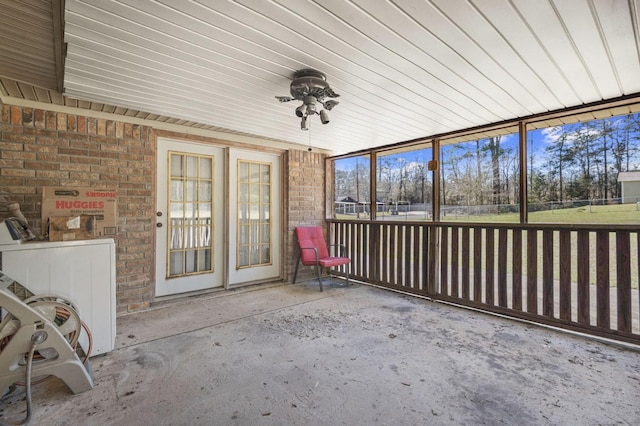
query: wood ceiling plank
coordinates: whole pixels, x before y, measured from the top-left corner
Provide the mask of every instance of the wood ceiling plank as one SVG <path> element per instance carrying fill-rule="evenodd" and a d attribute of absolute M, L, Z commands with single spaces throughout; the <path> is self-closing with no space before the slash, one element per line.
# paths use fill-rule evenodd
<path fill-rule="evenodd" d="M 479 118 L 483 120 L 496 121 L 507 114 L 506 109 L 491 98 L 454 72 L 454 68 L 448 68 L 414 44 L 399 34 L 400 28 L 415 28 L 421 30 L 422 45 L 429 44 L 431 50 L 435 40 L 430 40 L 430 35 L 396 8 L 385 2 L 363 2 L 357 5 L 347 2 L 326 2 L 319 8 L 305 8 L 303 3 L 293 0 L 278 0 L 280 4 L 298 15 L 306 13 L 305 18 L 321 28 L 331 28 L 331 35 L 340 41 L 330 45 L 330 49 L 347 57 L 349 53 L 347 49 L 356 49 L 358 53 L 373 59 L 379 63 L 374 70 L 382 77 L 391 80 L 397 80 L 399 84 L 412 90 L 419 95 L 432 91 L 439 96 L 447 98 L 450 102 L 439 102 L 444 107 L 459 111 L 466 116 Z M 340 16 L 348 16 L 349 20 L 336 18 Z"/>
<path fill-rule="evenodd" d="M 534 25 L 529 20 L 529 16 L 524 14 L 509 1 L 503 0 L 487 0 L 480 2 L 476 2 L 477 6 L 484 17 L 485 17 L 531 71 L 537 80 L 546 86 L 556 101 L 545 105 L 548 110 L 558 109 L 570 105 L 574 105 L 582 102 L 576 91 L 568 81 L 558 65 L 548 53 L 534 29 Z M 533 86 L 538 83 L 527 80 L 526 84 Z M 550 22 L 546 22 L 547 27 Z"/>
<path fill-rule="evenodd" d="M 551 92 L 518 55 L 516 51 L 509 45 L 491 23 L 469 2 L 452 2 L 445 0 L 432 0 L 441 12 L 454 22 L 467 37 L 470 44 L 475 44 L 481 48 L 490 59 L 494 63 L 505 73 L 509 74 L 513 80 L 519 82 L 520 86 L 519 96 L 523 98 L 526 105 L 529 105 L 532 113 L 549 110 L 548 105 L 553 105 L 556 101 Z"/>
<path fill-rule="evenodd" d="M 621 88 L 618 84 L 614 70 L 596 22 L 592 13 L 589 0 L 575 0 L 571 2 L 557 1 L 553 3 L 559 14 L 571 40 L 588 72 L 598 89 L 601 99 L 613 98 L 622 95 Z"/>
<path fill-rule="evenodd" d="M 449 78 L 449 74 L 456 75 L 474 89 L 464 92 L 483 104 L 489 99 L 485 106 L 490 109 L 496 114 L 503 117 L 511 117 L 515 115 L 525 115 L 528 111 L 521 103 L 502 88 L 496 80 L 495 76 L 490 77 L 479 69 L 474 63 L 467 59 L 470 55 L 467 51 L 476 48 L 466 42 L 461 44 L 465 50 L 465 55 L 448 42 L 450 35 L 458 32 L 457 28 L 447 20 L 434 8 L 427 2 L 402 2 L 395 4 L 384 2 L 372 2 L 365 0 L 355 0 L 359 7 L 390 27 L 397 34 L 437 62 L 443 73 L 438 77 L 454 87 L 459 86 Z M 431 68 L 430 64 L 418 63 L 427 69 Z"/>
<path fill-rule="evenodd" d="M 564 81 L 573 88 L 573 90 L 580 99 L 581 103 L 595 102 L 601 99 L 596 87 L 580 58 L 571 39 L 565 30 L 563 23 L 549 1 L 514 0 L 515 5 L 522 15 L 526 17 L 528 25 L 533 31 L 545 50 L 562 73 Z"/>
<path fill-rule="evenodd" d="M 350 86 L 358 85 L 369 92 L 368 98 L 379 96 L 374 102 L 378 103 L 393 99 L 397 101 L 391 109 L 403 108 L 404 104 L 408 110 L 424 111 L 425 120 L 436 120 L 453 125 L 463 122 L 471 123 L 476 122 L 461 111 L 470 109 L 453 101 L 443 94 L 436 91 L 429 87 L 405 78 L 393 71 L 393 67 L 363 52 L 361 48 L 344 42 L 333 34 L 336 29 L 332 28 L 330 32 L 314 25 L 305 16 L 285 11 L 268 2 L 252 2 L 250 11 L 254 14 L 249 14 L 247 10 L 224 10 L 227 14 L 251 27 L 257 28 L 265 34 L 275 35 L 283 42 L 288 41 L 290 45 L 303 52 L 312 52 L 314 57 L 322 61 L 322 70 L 345 81 Z M 337 68 L 331 70 L 332 65 Z"/>
<path fill-rule="evenodd" d="M 593 5 L 596 12 L 596 20 L 602 33 L 602 38 L 611 61 L 613 69 L 621 86 L 621 94 L 628 94 L 640 92 L 640 53 L 638 44 L 637 33 L 640 29 L 637 21 L 633 22 L 637 17 L 632 16 L 632 12 L 629 8 L 629 2 L 612 1 L 594 1 Z"/>

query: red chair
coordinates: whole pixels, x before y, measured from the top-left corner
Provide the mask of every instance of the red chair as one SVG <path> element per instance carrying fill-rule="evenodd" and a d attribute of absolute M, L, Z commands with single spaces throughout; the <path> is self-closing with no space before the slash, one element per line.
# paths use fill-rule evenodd
<path fill-rule="evenodd" d="M 350 260 L 346 255 L 346 247 L 340 244 L 333 244 L 328 246 L 341 247 L 344 257 L 340 257 L 330 256 L 328 248 L 324 236 L 322 227 L 318 226 L 310 227 L 297 227 L 295 230 L 300 251 L 296 265 L 293 281 L 295 283 L 300 261 L 303 265 L 310 266 L 316 266 L 320 288 L 320 292 L 324 290 L 321 278 L 321 267 L 327 268 L 349 264 Z M 346 268 L 346 279 L 348 285 L 349 283 L 349 277 L 348 268 Z"/>

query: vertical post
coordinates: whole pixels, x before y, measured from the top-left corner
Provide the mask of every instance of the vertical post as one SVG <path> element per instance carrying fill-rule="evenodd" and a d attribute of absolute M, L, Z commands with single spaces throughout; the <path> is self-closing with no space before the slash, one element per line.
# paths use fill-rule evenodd
<path fill-rule="evenodd" d="M 435 166 L 432 172 L 432 217 L 434 222 L 440 222 L 440 204 L 441 200 L 440 187 L 440 171 L 441 167 L 440 148 L 440 141 L 436 139 L 432 141 L 432 161 Z"/>
<path fill-rule="evenodd" d="M 377 276 L 380 258 L 381 254 L 379 250 L 379 238 L 378 227 L 372 223 L 368 223 L 369 235 L 369 260 L 368 258 L 369 264 L 368 276 L 370 279 Z M 370 215 L 369 217 L 371 221 L 375 221 L 377 216 L 377 152 L 373 150 L 370 154 Z"/>
<path fill-rule="evenodd" d="M 370 209 L 370 220 L 375 220 L 377 213 L 377 152 L 373 150 L 370 154 L 370 198 L 371 202 Z"/>
<path fill-rule="evenodd" d="M 335 161 L 331 160 L 329 157 L 325 157 L 325 218 L 329 218 L 336 219 L 336 207 L 335 200 L 336 202 L 335 191 Z"/>
<path fill-rule="evenodd" d="M 441 260 L 440 251 L 440 247 L 441 229 L 436 226 L 431 226 L 429 234 L 429 281 L 428 285 L 429 293 L 434 294 L 441 292 L 441 273 L 440 264 Z M 436 165 L 432 171 L 432 222 L 440 222 L 440 141 L 436 139 L 432 141 L 432 164 Z"/>
<path fill-rule="evenodd" d="M 527 166 L 527 127 L 525 122 L 521 121 L 518 123 L 519 133 L 519 151 L 520 171 L 519 175 L 520 179 L 519 185 L 520 189 L 519 195 L 520 211 L 520 223 L 528 223 L 528 205 Z"/>

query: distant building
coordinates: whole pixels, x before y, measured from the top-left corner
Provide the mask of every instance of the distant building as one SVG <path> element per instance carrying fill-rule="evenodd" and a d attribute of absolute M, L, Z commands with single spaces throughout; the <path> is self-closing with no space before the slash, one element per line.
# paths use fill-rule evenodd
<path fill-rule="evenodd" d="M 621 199 L 622 203 L 633 203 L 640 202 L 640 171 L 629 171 L 625 172 L 620 172 L 618 175 L 618 181 L 621 186 Z"/>
<path fill-rule="evenodd" d="M 335 209 L 337 214 L 356 214 L 357 210 L 358 201 L 354 198 L 350 196 L 342 196 L 336 198 L 335 205 Z"/>

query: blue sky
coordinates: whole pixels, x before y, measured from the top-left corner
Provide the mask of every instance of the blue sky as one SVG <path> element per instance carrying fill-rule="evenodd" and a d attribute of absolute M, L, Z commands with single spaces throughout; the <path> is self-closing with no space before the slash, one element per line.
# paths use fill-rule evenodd
<path fill-rule="evenodd" d="M 575 124 L 570 125 L 560 126 L 532 130 L 528 132 L 527 156 L 529 160 L 533 155 L 533 162 L 535 167 L 539 167 L 548 162 L 548 154 L 545 149 L 557 140 L 564 128 L 569 133 L 574 130 Z M 423 149 L 418 151 L 411 151 L 388 156 L 388 158 L 404 158 L 407 162 L 411 162 L 419 160 L 423 162 L 431 158 L 431 150 L 427 149 Z M 369 161 L 368 156 L 361 156 L 337 160 L 336 168 L 343 170 L 353 170 L 357 160 L 362 165 L 367 166 Z M 501 143 L 502 148 L 511 148 L 515 154 L 518 149 L 518 133 L 503 136 Z M 615 127 L 623 124 L 624 116 L 619 116 L 606 119 Z M 446 145 L 441 148 L 442 152 L 446 154 L 447 147 Z M 597 120 L 591 123 L 598 123 L 603 120 Z"/>

